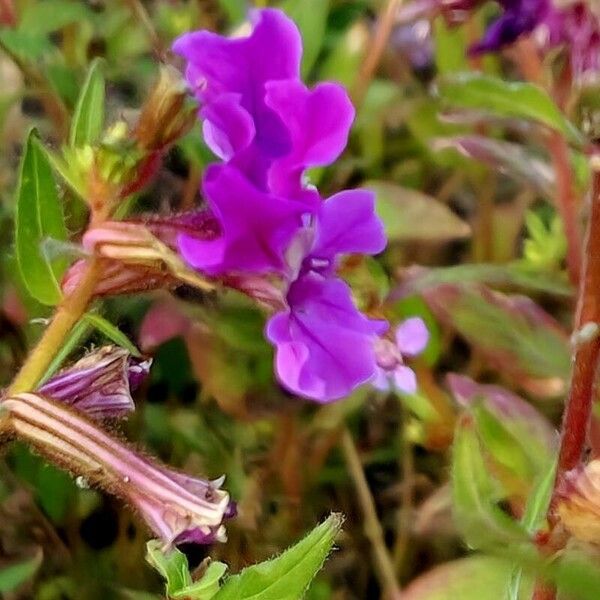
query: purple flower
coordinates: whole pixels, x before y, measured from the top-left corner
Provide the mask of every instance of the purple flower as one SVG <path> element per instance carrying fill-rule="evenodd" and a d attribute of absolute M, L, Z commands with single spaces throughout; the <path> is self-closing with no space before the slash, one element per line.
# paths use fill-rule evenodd
<path fill-rule="evenodd" d="M 298 80 L 267 82 L 266 103 L 280 116 L 288 131 L 291 143 L 290 152 L 274 160 L 268 175 L 268 184 L 270 189 L 279 194 L 296 197 L 303 193 L 302 176 L 305 168 L 328 165 L 337 159 L 346 146 L 350 128 L 354 118 L 354 109 L 346 92 L 342 86 L 332 83 L 321 83 L 310 90 Z"/>
<path fill-rule="evenodd" d="M 125 349 L 112 346 L 107 346 L 90 353 L 71 366 L 51 378 L 38 389 L 39 393 L 72 406 L 94 418 L 103 418 L 120 417 L 135 409 L 130 393 L 138 387 L 148 374 L 152 360 L 139 360 L 131 357 Z"/>
<path fill-rule="evenodd" d="M 482 39 L 471 46 L 470 53 L 475 54 L 497 51 L 504 47 L 513 43 L 522 35 L 531 33 L 537 26 L 544 22 L 551 9 L 551 0 L 498 0 L 504 10 L 503 14 L 489 26 Z"/>
<path fill-rule="evenodd" d="M 404 356 L 412 357 L 421 353 L 426 347 L 429 337 L 428 331 L 423 320 L 417 317 L 413 317 L 406 320 L 395 329 L 394 341 L 382 338 L 376 344 L 377 368 L 372 383 L 378 390 L 389 391 L 392 387 L 401 392 L 411 394 L 417 392 L 417 383 L 414 371 L 404 364 Z"/>
<path fill-rule="evenodd" d="M 322 402 L 326 402 L 344 397 L 356 386 L 369 380 L 373 375 L 376 366 L 373 345 L 376 337 L 388 326 L 384 323 L 368 319 L 357 310 L 352 301 L 350 288 L 342 281 L 336 278 L 326 278 L 314 273 L 308 273 L 292 283 L 287 295 L 288 311 L 276 314 L 269 320 L 266 331 L 267 338 L 276 346 L 276 369 L 278 377 L 284 386 L 297 394 Z"/>
<path fill-rule="evenodd" d="M 121 498 L 135 509 L 151 529 L 167 545 L 189 541 L 200 543 L 225 540 L 224 520 L 234 515 L 235 509 L 226 491 L 220 489 L 223 479 L 212 482 L 189 477 L 155 463 L 104 432 L 82 414 L 60 403 L 37 394 L 25 393 L 4 399 L 1 406 L 9 412 L 11 426 L 19 438 L 27 442 L 41 453 L 84 479 Z"/>
<path fill-rule="evenodd" d="M 278 311 L 267 324 L 266 335 L 276 347 L 276 370 L 280 382 L 294 393 L 323 402 L 341 398 L 374 376 L 376 367 L 374 343 L 388 324 L 367 318 L 353 304 L 350 288 L 335 275 L 339 255 L 351 253 L 374 254 L 383 250 L 386 242 L 382 224 L 375 214 L 373 194 L 363 190 L 343 191 L 323 202 L 317 190 L 305 185 L 303 179 L 306 168 L 328 165 L 344 151 L 355 112 L 344 88 L 334 83 L 321 83 L 309 90 L 299 78 L 301 43 L 297 28 L 281 11 L 270 9 L 252 12 L 253 32 L 244 39 L 227 39 L 206 31 L 184 35 L 176 41 L 173 49 L 187 60 L 186 76 L 200 103 L 206 142 L 226 164 L 208 168 L 202 186 L 209 208 L 221 228 L 221 236 L 211 240 L 183 233 L 178 239 L 179 251 L 190 265 L 249 293 Z M 271 283 L 272 276 L 278 275 L 279 289 Z"/>
<path fill-rule="evenodd" d="M 309 209 L 304 203 L 262 192 L 254 186 L 234 167 L 227 165 L 212 165 L 207 169 L 204 181 L 204 191 L 211 209 L 221 224 L 222 235 L 214 240 L 204 241 L 188 234 L 181 235 L 178 240 L 180 252 L 190 265 L 212 275 L 228 272 L 258 272 L 281 271 L 284 267 L 284 252 L 293 236 L 302 225 L 302 217 Z"/>
<path fill-rule="evenodd" d="M 372 379 L 376 366 L 374 344 L 377 336 L 385 331 L 387 323 L 366 318 L 352 303 L 350 287 L 334 276 L 335 262 L 340 254 L 360 252 L 370 254 L 381 252 L 386 242 L 381 221 L 374 215 L 374 198 L 370 192 L 363 190 L 340 192 L 323 203 L 313 225 L 298 234 L 300 255 L 292 258 L 292 266 L 297 266 L 298 277 L 291 282 L 286 296 L 287 310 L 277 314 L 267 323 L 266 336 L 276 347 L 276 369 L 279 380 L 286 387 L 297 394 L 324 402 L 344 397 L 358 385 Z"/>

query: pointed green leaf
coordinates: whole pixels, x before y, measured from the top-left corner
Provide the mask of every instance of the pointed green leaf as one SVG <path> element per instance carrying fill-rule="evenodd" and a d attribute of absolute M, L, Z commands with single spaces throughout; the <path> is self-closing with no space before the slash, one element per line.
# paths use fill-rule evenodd
<path fill-rule="evenodd" d="M 146 546 L 146 559 L 149 564 L 159 572 L 166 581 L 166 593 L 169 596 L 193 583 L 189 571 L 187 556 L 175 548 L 167 552 L 163 552 L 161 542 L 157 540 L 150 540 Z"/>
<path fill-rule="evenodd" d="M 535 121 L 565 134 L 573 141 L 581 143 L 581 135 L 577 130 L 565 117 L 547 93 L 540 87 L 531 83 L 517 82 L 512 82 L 479 73 L 464 72 L 456 75 L 442 78 L 438 82 L 438 91 L 443 101 L 450 106 L 471 109 L 482 110 L 506 117 L 521 118 Z"/>
<path fill-rule="evenodd" d="M 61 204 L 51 169 L 41 145 L 33 129 L 29 135 L 22 159 L 16 198 L 15 238 L 17 262 L 25 285 L 29 293 L 37 300 L 44 304 L 55 305 L 61 297 L 59 280 L 67 265 L 64 258 L 50 259 L 44 255 L 42 244 L 48 238 L 67 240 L 67 234 Z"/>
<path fill-rule="evenodd" d="M 553 462 L 546 471 L 538 480 L 527 502 L 521 522 L 527 532 L 531 534 L 541 527 L 545 518 L 550 502 L 554 484 L 556 471 L 556 462 Z M 508 583 L 506 593 L 506 600 L 519 600 L 522 589 L 523 570 L 520 566 L 515 565 Z"/>
<path fill-rule="evenodd" d="M 211 562 L 205 572 L 201 579 L 182 589 L 172 594 L 174 600 L 210 600 L 218 593 L 220 586 L 220 582 L 227 569 L 227 564 L 220 562 Z"/>
<path fill-rule="evenodd" d="M 322 566 L 331 549 L 342 524 L 342 517 L 338 514 L 332 514 L 326 521 L 317 527 L 302 540 L 279 556 L 268 561 L 246 568 L 238 575 L 229 577 L 214 599 L 219 600 L 297 600 L 302 597 L 310 583 Z"/>
<path fill-rule="evenodd" d="M 101 71 L 100 59 L 95 59 L 91 64 L 76 105 L 71 124 L 69 143 L 71 147 L 80 147 L 96 143 L 101 134 L 104 123 L 105 83 L 104 77 Z"/>
<path fill-rule="evenodd" d="M 141 353 L 133 343 L 114 325 L 104 318 L 97 314 L 92 313 L 88 313 L 82 318 L 97 329 L 113 342 L 127 350 L 132 356 L 140 357 Z"/>
<path fill-rule="evenodd" d="M 482 455 L 482 449 L 471 418 L 463 418 L 458 423 L 454 440 L 452 462 L 452 481 L 454 514 L 457 525 L 470 545 L 476 548 L 501 543 L 509 543 L 525 539 L 525 533 L 522 527 L 499 508 L 496 487 L 490 476 Z"/>
<path fill-rule="evenodd" d="M 29 559 L 0 569 L 0 594 L 8 593 L 27 581 L 33 576 L 40 566 L 42 562 L 42 552 L 40 551 L 33 557 Z"/>

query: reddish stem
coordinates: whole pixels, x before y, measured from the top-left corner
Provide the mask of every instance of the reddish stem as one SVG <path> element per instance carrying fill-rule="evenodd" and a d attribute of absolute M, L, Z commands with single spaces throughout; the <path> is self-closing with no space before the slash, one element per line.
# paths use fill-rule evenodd
<path fill-rule="evenodd" d="M 596 334 L 589 339 L 579 340 L 574 352 L 574 360 L 570 390 L 563 416 L 557 474 L 548 515 L 551 528 L 556 525 L 555 511 L 558 498 L 557 493 L 567 472 L 579 465 L 586 443 L 591 418 L 596 378 L 600 356 L 600 337 Z M 587 227 L 582 279 L 580 284 L 575 325 L 575 332 L 580 331 L 583 326 L 590 323 L 600 324 L 600 156 L 594 156 L 591 161 L 592 173 L 591 208 Z M 554 600 L 556 596 L 555 589 L 542 581 L 537 581 L 532 600 Z M 562 544 L 557 544 L 551 535 L 548 545 L 539 547 L 543 553 L 559 550 Z"/>
<path fill-rule="evenodd" d="M 596 335 L 589 339 L 578 343 L 575 349 L 574 362 L 570 391 L 563 418 L 557 477 L 559 483 L 565 472 L 575 467 L 579 464 L 585 443 L 591 414 L 595 380 L 600 354 L 600 336 Z M 592 187 L 591 210 L 587 228 L 585 252 L 583 266 L 583 277 L 580 284 L 575 331 L 589 323 L 600 324 L 600 155 L 592 158 Z"/>

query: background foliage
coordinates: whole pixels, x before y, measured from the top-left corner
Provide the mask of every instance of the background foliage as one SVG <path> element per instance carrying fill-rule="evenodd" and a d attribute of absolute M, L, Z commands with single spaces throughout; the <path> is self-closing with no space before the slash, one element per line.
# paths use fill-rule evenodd
<path fill-rule="evenodd" d="M 273 380 L 271 350 L 261 336 L 265 318 L 250 302 L 238 295 L 203 295 L 186 288 L 100 302 L 74 329 L 59 359 L 77 358 L 78 343 L 90 347 L 109 340 L 155 356 L 151 378 L 136 394 L 137 411 L 125 425 L 125 435 L 185 472 L 227 476 L 227 488 L 239 504 L 239 516 L 228 525 L 229 542 L 209 548 L 182 547 L 192 570 L 208 554 L 234 572 L 279 553 L 334 511 L 347 517 L 332 556 L 308 593 L 309 599 L 374 598 L 382 593 L 374 542 L 387 545 L 406 600 L 527 598 L 533 572 L 543 570 L 574 598 L 595 598 L 599 575 L 587 556 L 568 553 L 550 572 L 539 560 L 529 540 L 545 513 L 557 441 L 555 432 L 569 376 L 569 332 L 573 291 L 564 269 L 565 239 L 552 200 L 556 184 L 546 145 L 549 132 L 559 132 L 571 145 L 569 157 L 581 192 L 589 179 L 578 133 L 542 88 L 517 81 L 514 62 L 501 58 L 467 59 L 466 46 L 479 35 L 492 6 L 480 11 L 465 28 L 449 29 L 442 19 L 395 25 L 375 77 L 368 82 L 361 70 L 382 4 L 368 0 L 288 0 L 279 4 L 297 21 L 306 41 L 303 69 L 308 81 L 331 78 L 347 84 L 359 109 L 349 148 L 334 167 L 311 174 L 327 197 L 346 185 L 374 188 L 391 244 L 378 259 L 350 260 L 343 269 L 363 309 L 379 305 L 394 323 L 417 314 L 427 322 L 432 336 L 425 353 L 414 361 L 420 393 L 410 396 L 386 395 L 365 386 L 343 402 L 323 407 L 290 397 Z M 158 73 L 157 58 L 175 36 L 192 29 L 233 30 L 242 23 L 248 6 L 241 0 L 170 1 L 80 0 L 19 0 L 0 30 L 0 386 L 8 383 L 51 312 L 65 267 L 77 253 L 77 241 L 87 219 L 75 175 L 45 152 L 66 140 L 75 154 L 119 118 L 132 119 Z M 80 485 L 21 446 L 13 446 L 0 465 L 0 591 L 9 598 L 146 600 L 163 594 L 163 582 L 144 560 L 146 533 L 132 514 L 109 497 Z M 197 205 L 199 179 L 211 155 L 195 129 L 173 147 L 151 187 L 129 199 L 129 211 L 168 213 Z M 364 516 L 363 469 L 379 520 Z M 362 470 L 350 468 L 346 432 L 360 456 Z M 302 593 L 275 588 L 255 598 L 274 599 Z M 232 578 L 225 598 L 240 598 Z M 86 160 L 82 153 L 64 156 L 67 163 Z"/>

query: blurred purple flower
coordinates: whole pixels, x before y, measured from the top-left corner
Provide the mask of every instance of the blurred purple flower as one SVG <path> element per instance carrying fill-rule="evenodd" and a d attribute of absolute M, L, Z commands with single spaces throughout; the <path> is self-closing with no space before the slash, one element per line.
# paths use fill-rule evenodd
<path fill-rule="evenodd" d="M 2 407 L 10 412 L 11 424 L 18 436 L 40 452 L 92 483 L 119 497 L 133 507 L 157 536 L 167 545 L 191 541 L 202 543 L 225 540 L 223 521 L 236 513 L 226 491 L 220 489 L 223 479 L 212 482 L 189 477 L 158 464 L 110 436 L 79 412 L 38 394 L 26 393 L 3 399 Z"/>
<path fill-rule="evenodd" d="M 406 320 L 396 328 L 393 341 L 385 338 L 378 340 L 375 349 L 377 364 L 375 375 L 372 381 L 373 386 L 383 391 L 389 391 L 392 387 L 403 393 L 414 394 L 417 390 L 417 383 L 414 371 L 404 364 L 404 356 L 412 357 L 416 356 L 424 350 L 429 340 L 429 333 L 422 319 L 417 317 L 413 317 Z"/>
<path fill-rule="evenodd" d="M 37 390 L 40 393 L 74 407 L 90 416 L 97 418 L 121 417 L 135 408 L 130 393 L 137 388 L 149 373 L 151 360 L 143 360 L 134 358 L 123 348 L 108 346 L 90 353 L 71 366 L 52 377 Z"/>
<path fill-rule="evenodd" d="M 504 47 L 513 43 L 522 35 L 531 33 L 536 27 L 544 22 L 552 9 L 551 0 L 498 0 L 504 11 L 502 15 L 489 26 L 481 40 L 472 45 L 468 52 L 472 54 L 477 54 L 497 51 Z"/>

